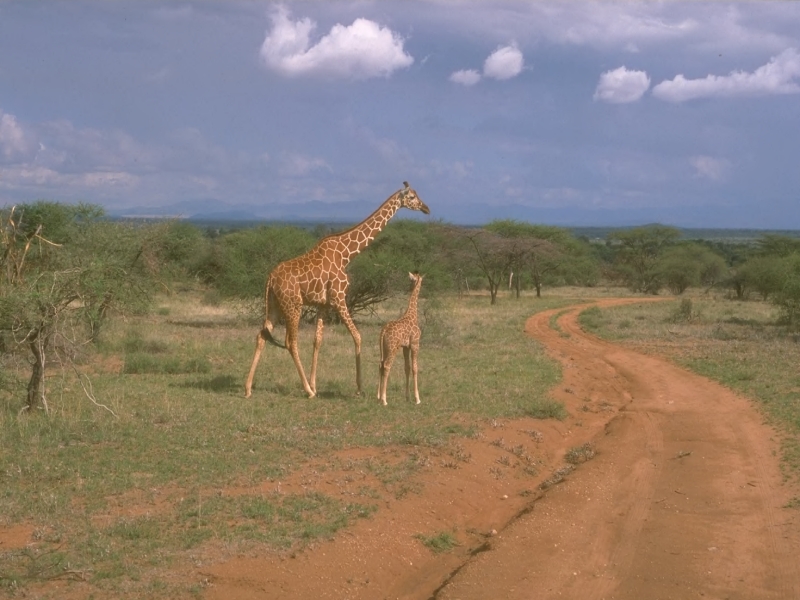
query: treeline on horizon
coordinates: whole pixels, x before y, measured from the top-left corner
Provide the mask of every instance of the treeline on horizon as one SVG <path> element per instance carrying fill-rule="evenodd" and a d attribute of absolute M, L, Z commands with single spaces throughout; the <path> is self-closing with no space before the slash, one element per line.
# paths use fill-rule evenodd
<path fill-rule="evenodd" d="M 204 230 L 221 234 L 243 229 L 264 226 L 289 225 L 308 230 L 323 229 L 331 231 L 343 231 L 356 223 L 349 221 L 335 221 L 313 220 L 296 221 L 292 220 L 203 218 L 190 217 L 178 219 Z M 749 243 L 754 242 L 766 234 L 772 234 L 800 238 L 800 229 L 717 228 L 711 227 L 676 227 L 684 240 L 724 240 L 740 243 Z M 570 232 L 577 237 L 596 241 L 605 239 L 613 232 L 660 224 L 659 222 L 650 224 L 609 226 L 599 226 L 581 225 L 575 226 L 555 225 Z M 113 216 L 109 219 L 125 222 L 155 222 L 176 220 L 172 218 L 117 216 Z M 478 228 L 486 225 L 458 225 L 468 229 Z M 398 216 L 395 220 L 402 220 L 403 216 Z"/>
<path fill-rule="evenodd" d="M 735 298 L 746 299 L 753 293 L 764 299 L 785 295 L 795 256 L 800 252 L 800 231 L 767 231 L 748 229 L 685 229 L 658 224 L 630 227 L 561 227 L 500 219 L 481 226 L 461 226 L 438 221 L 409 220 L 398 215 L 350 266 L 352 303 L 355 313 L 407 286 L 406 271 L 425 272 L 428 292 L 490 291 L 491 301 L 508 282 L 517 297 L 523 291 L 563 285 L 594 286 L 601 284 L 628 287 L 631 291 L 652 294 L 664 292 L 679 294 L 692 287 L 727 289 Z M 187 277 L 205 284 L 222 298 L 260 297 L 267 273 L 278 263 L 309 250 L 320 238 L 347 229 L 352 223 L 311 223 L 212 221 L 180 219 L 109 219 L 101 206 L 39 201 L 1 210 L 7 247 L 9 225 L 17 219 L 16 235 L 28 245 L 34 241 L 70 255 L 69 245 L 87 244 L 86 235 L 98 236 L 102 229 L 113 239 L 112 231 L 125 232 L 124 238 L 140 239 L 139 261 L 146 257 L 151 269 L 172 280 Z M 114 245 L 104 250 L 114 253 Z"/>

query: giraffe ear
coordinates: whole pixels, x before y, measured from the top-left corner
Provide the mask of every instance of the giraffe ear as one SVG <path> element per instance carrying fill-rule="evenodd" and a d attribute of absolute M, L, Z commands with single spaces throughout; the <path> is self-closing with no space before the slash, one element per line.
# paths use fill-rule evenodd
<path fill-rule="evenodd" d="M 411 272 L 407 273 L 409 274 L 409 278 L 412 280 L 416 279 L 415 278 L 414 274 Z"/>

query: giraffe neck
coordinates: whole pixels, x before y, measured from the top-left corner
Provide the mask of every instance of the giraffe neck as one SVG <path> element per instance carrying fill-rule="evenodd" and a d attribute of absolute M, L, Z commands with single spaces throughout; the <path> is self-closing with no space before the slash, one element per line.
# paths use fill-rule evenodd
<path fill-rule="evenodd" d="M 349 230 L 335 236 L 342 256 L 342 266 L 347 265 L 351 259 L 369 245 L 376 235 L 380 232 L 399 209 L 401 204 L 399 199 L 395 193 L 382 204 L 379 208 L 363 221 Z"/>
<path fill-rule="evenodd" d="M 421 286 L 419 281 L 415 283 L 415 284 L 409 299 L 409 303 L 406 311 L 404 317 L 408 319 L 413 319 L 415 322 L 417 319 L 417 314 L 418 298 L 420 291 Z"/>

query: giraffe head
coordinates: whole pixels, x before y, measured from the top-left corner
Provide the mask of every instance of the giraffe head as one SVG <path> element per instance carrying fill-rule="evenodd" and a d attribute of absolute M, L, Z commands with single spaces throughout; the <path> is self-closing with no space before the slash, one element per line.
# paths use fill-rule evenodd
<path fill-rule="evenodd" d="M 397 196 L 400 200 L 401 206 L 413 210 L 421 211 L 425 214 L 429 214 L 430 212 L 427 206 L 418 196 L 415 190 L 409 187 L 408 182 L 404 182 L 404 188 L 397 192 Z"/>
<path fill-rule="evenodd" d="M 415 286 L 420 285 L 421 285 L 424 276 L 422 274 L 409 272 L 409 277 Z"/>

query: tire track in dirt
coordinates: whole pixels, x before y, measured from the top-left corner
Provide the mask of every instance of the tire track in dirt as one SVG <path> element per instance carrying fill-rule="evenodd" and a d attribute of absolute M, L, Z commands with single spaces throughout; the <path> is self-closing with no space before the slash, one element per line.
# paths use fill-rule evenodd
<path fill-rule="evenodd" d="M 777 462 L 774 432 L 746 399 L 717 384 L 659 359 L 616 346 L 583 332 L 576 322 L 581 306 L 572 308 L 558 318 L 558 331 L 549 322 L 565 309 L 537 314 L 527 322 L 527 331 L 542 342 L 564 365 L 564 387 L 553 392 L 573 414 L 587 413 L 580 426 L 593 430 L 597 455 L 549 492 L 491 543 L 491 550 L 475 556 L 434 596 L 439 600 L 502 598 L 613 598 L 618 599 L 667 598 L 800 599 L 800 520 L 796 510 L 782 508 L 798 491 L 783 483 Z M 642 299 L 617 299 L 598 302 L 603 307 Z"/>

